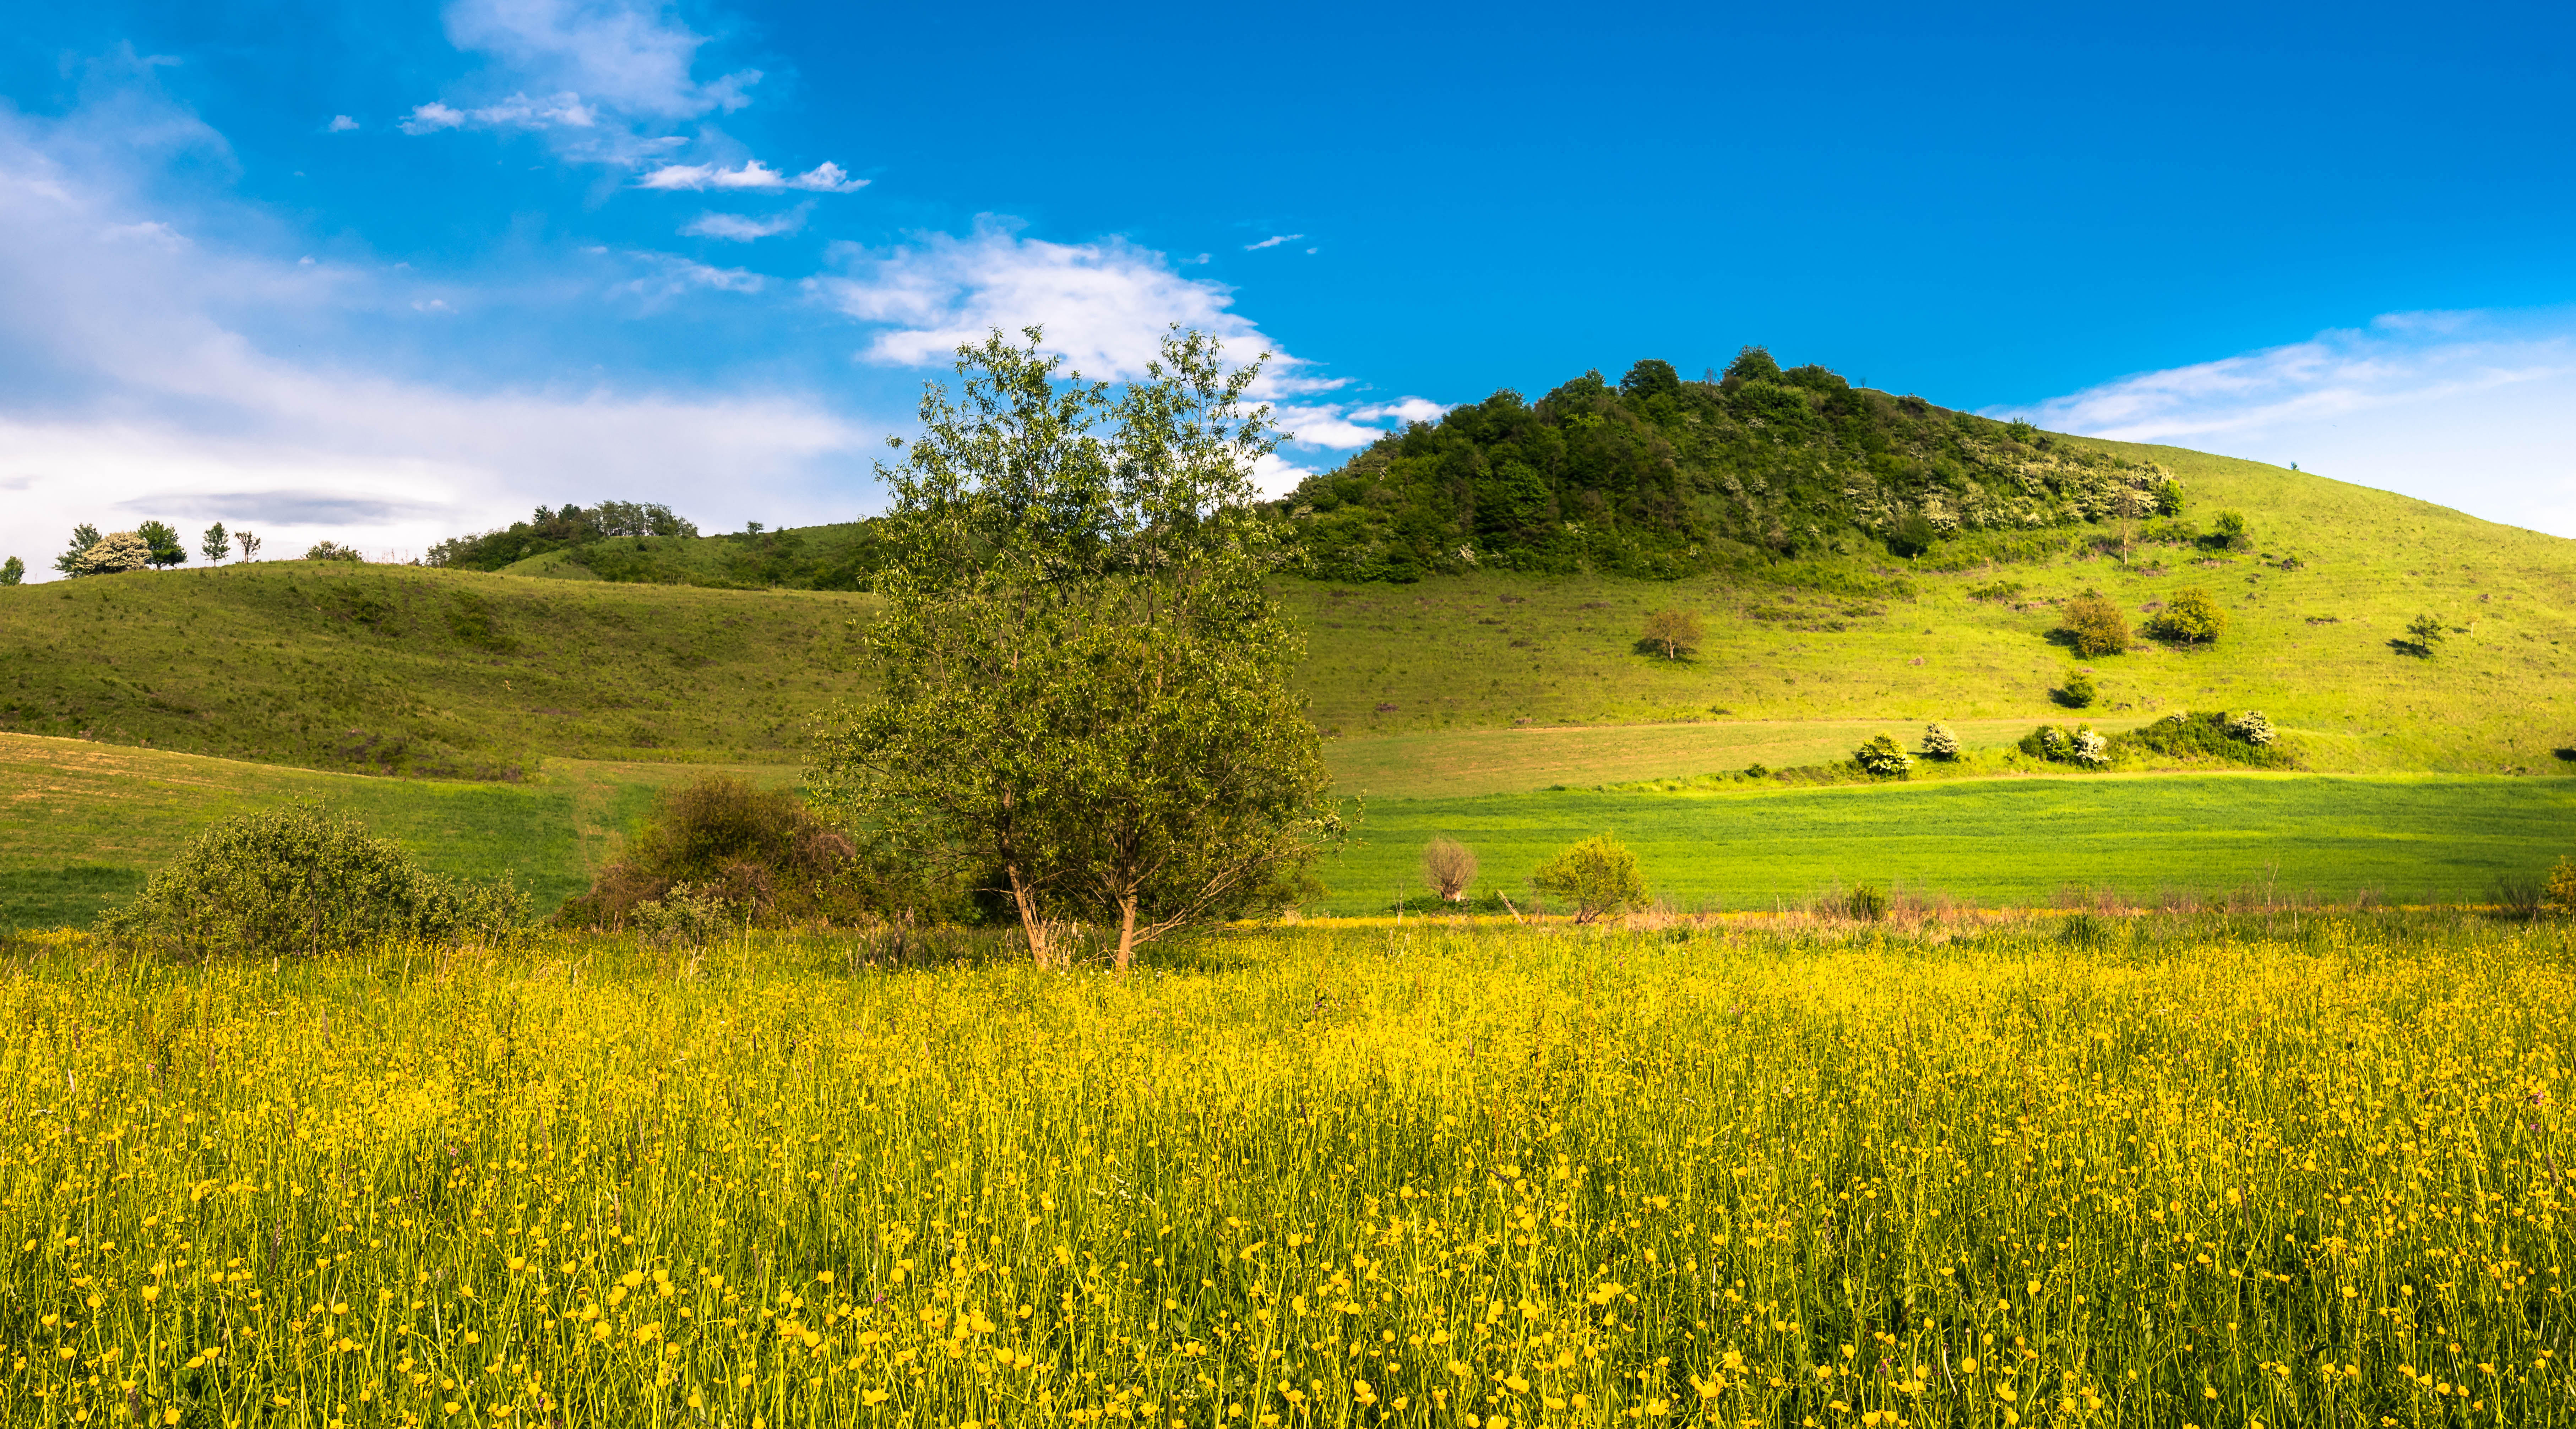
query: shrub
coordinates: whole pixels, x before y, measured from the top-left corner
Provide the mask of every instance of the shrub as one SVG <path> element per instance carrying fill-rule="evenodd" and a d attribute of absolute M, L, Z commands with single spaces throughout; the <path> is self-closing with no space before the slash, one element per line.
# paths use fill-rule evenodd
<path fill-rule="evenodd" d="M 1998 581 L 1971 588 L 1966 593 L 1970 598 L 1982 601 L 2009 601 L 2021 594 L 2027 588 L 2023 583 L 2010 581 Z"/>
<path fill-rule="evenodd" d="M 1901 557 L 1919 556 L 1929 551 L 1937 538 L 1937 532 L 1927 517 L 1919 511 L 1909 513 L 1896 522 L 1885 541 L 1891 553 Z"/>
<path fill-rule="evenodd" d="M 1767 766 L 1757 762 L 1747 766 L 1743 772 L 1746 778 L 1757 780 L 1768 778 L 1771 772 Z"/>
<path fill-rule="evenodd" d="M 1696 650 L 1703 636 L 1701 619 L 1694 613 L 1675 609 L 1653 611 L 1646 619 L 1642 643 L 1661 650 L 1667 660 L 1678 660 L 1682 655 Z"/>
<path fill-rule="evenodd" d="M 331 561 L 361 563 L 365 558 L 355 549 L 327 539 L 315 544 L 306 551 L 304 559 L 312 561 Z"/>
<path fill-rule="evenodd" d="M 2553 865 L 2546 878 L 2544 894 L 2546 904 L 2552 911 L 2562 914 L 2576 914 L 2576 861 L 2563 856 Z"/>
<path fill-rule="evenodd" d="M 666 901 L 683 885 L 740 910 L 744 921 L 771 924 L 811 919 L 842 922 L 875 910 L 854 841 L 817 818 L 792 792 L 757 789 L 739 777 L 718 775 L 668 789 L 658 797 L 645 826 L 623 857 L 605 868 L 589 891 L 567 902 L 556 917 L 569 926 L 620 927 L 636 917 L 641 904 Z"/>
<path fill-rule="evenodd" d="M 1472 851 L 1458 842 L 1444 836 L 1434 838 L 1424 850 L 1423 871 L 1426 884 L 1444 901 L 1453 903 L 1462 902 L 1478 871 L 1478 861 Z"/>
<path fill-rule="evenodd" d="M 2190 645 L 2214 642 L 2225 630 L 2228 618 L 2226 613 L 2204 589 L 2188 588 L 2174 594 L 2160 613 L 2150 622 L 2149 631 L 2160 639 Z"/>
<path fill-rule="evenodd" d="M 1864 922 L 1882 921 L 1888 914 L 1890 904 L 1887 894 L 1875 885 L 1861 884 L 1854 887 L 1843 900 L 1845 912 L 1854 920 Z"/>
<path fill-rule="evenodd" d="M 79 552 L 75 574 L 87 576 L 122 573 L 142 569 L 151 563 L 152 552 L 148 543 L 137 532 L 115 532 L 100 538 Z"/>
<path fill-rule="evenodd" d="M 507 882 L 482 886 L 427 872 L 396 844 L 370 836 L 357 820 L 333 815 L 320 803 L 301 802 L 226 819 L 193 838 L 174 862 L 154 875 L 134 901 L 106 915 L 100 926 L 111 937 L 201 959 L 221 954 L 301 957 L 392 942 L 503 938 L 526 919 L 526 898 Z"/>
<path fill-rule="evenodd" d="M 2069 740 L 2069 753 L 2073 761 L 2094 768 L 2106 767 L 2113 761 L 2105 738 L 2087 727 L 2078 727 Z"/>
<path fill-rule="evenodd" d="M 1534 889 L 1572 901 L 1577 906 L 1576 923 L 1589 923 L 1604 915 L 1644 904 L 1648 893 L 1633 853 L 1612 836 L 1603 833 L 1560 852 L 1530 876 Z"/>
<path fill-rule="evenodd" d="M 2082 708 L 2091 706 L 2098 697 L 2098 690 L 2090 674 L 2080 669 L 2070 671 L 2054 696 L 2058 702 L 2070 708 Z"/>
<path fill-rule="evenodd" d="M 2213 533 L 2203 542 L 2214 549 L 2231 550 L 2251 549 L 2252 541 L 2247 531 L 2245 519 L 2241 514 L 2233 511 L 2222 511 L 2213 518 Z"/>
<path fill-rule="evenodd" d="M 728 936 L 747 924 L 749 911 L 733 900 L 727 889 L 682 883 L 673 885 L 662 897 L 638 903 L 630 910 L 629 921 L 647 945 L 658 947 L 701 947 Z"/>
<path fill-rule="evenodd" d="M 1956 735 L 1943 724 L 1934 723 L 1927 726 L 1922 745 L 1924 755 L 1945 761 L 1955 759 L 1960 751 L 1960 745 Z"/>
<path fill-rule="evenodd" d="M 2296 762 L 2280 744 L 2278 733 L 2257 711 L 2233 718 L 2221 712 L 2176 712 L 2117 737 L 2114 745 L 2147 750 L 2170 757 L 2206 759 L 2223 763 L 2269 768 L 2292 767 Z M 2267 736 L 2259 741 L 2249 736 L 2255 729 Z"/>
<path fill-rule="evenodd" d="M 1867 741 L 1855 751 L 1854 761 L 1862 769 L 1876 778 L 1902 778 L 1909 772 L 1914 760 L 1891 735 L 1881 734 Z"/>
<path fill-rule="evenodd" d="M 2080 654 L 2087 658 L 2123 653 L 2129 649 L 2133 635 L 2125 616 L 2115 604 L 2095 591 L 2088 591 L 2067 603 L 2063 611 L 2063 628 Z"/>

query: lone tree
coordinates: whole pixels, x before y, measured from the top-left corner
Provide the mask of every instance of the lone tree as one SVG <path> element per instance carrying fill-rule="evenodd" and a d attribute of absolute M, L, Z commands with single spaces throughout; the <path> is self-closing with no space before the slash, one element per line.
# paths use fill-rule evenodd
<path fill-rule="evenodd" d="M 2447 628 L 2440 616 L 2422 613 L 2406 626 L 2408 642 L 2418 656 L 2429 658 L 2447 637 Z"/>
<path fill-rule="evenodd" d="M 2096 591 L 2088 590 L 2063 607 L 2063 627 L 2079 654 L 2087 658 L 2124 653 L 2132 642 L 2132 632 L 2125 616 L 2114 603 Z"/>
<path fill-rule="evenodd" d="M 1643 633 L 1644 643 L 1661 650 L 1667 660 L 1678 661 L 1682 655 L 1696 651 L 1703 636 L 1702 622 L 1695 613 L 1674 609 L 1663 609 L 1651 613 L 1646 620 Z"/>
<path fill-rule="evenodd" d="M 220 521 L 209 527 L 204 533 L 200 545 L 200 551 L 211 564 L 220 564 L 231 552 L 226 528 Z"/>
<path fill-rule="evenodd" d="M 85 574 L 84 559 L 89 551 L 103 539 L 97 528 L 89 523 L 80 523 L 75 527 L 67 550 L 54 561 L 55 569 L 64 575 L 75 576 Z"/>
<path fill-rule="evenodd" d="M 0 564 L 0 586 L 13 586 L 21 584 L 24 578 L 25 564 L 20 557 L 13 555 Z"/>
<path fill-rule="evenodd" d="M 1634 854 L 1612 835 L 1604 834 L 1585 840 L 1561 852 L 1530 875 L 1533 888 L 1575 903 L 1577 924 L 1591 923 L 1606 914 L 1623 911 L 1644 904 L 1648 894 Z"/>
<path fill-rule="evenodd" d="M 1116 965 L 1124 971 L 1138 947 L 1177 929 L 1281 904 L 1322 842 L 1338 834 L 1316 736 L 1287 680 L 1303 645 L 1262 584 L 1290 556 L 1277 527 L 1257 512 L 1252 467 L 1280 441 L 1266 409 L 1243 404 L 1258 365 L 1228 370 L 1214 338 L 1174 329 L 1142 377 L 1116 396 L 1043 355 L 1040 329 L 1015 346 L 1000 333 L 958 351 L 959 391 L 929 385 L 920 407 L 922 435 L 876 472 L 894 499 L 885 523 L 889 563 L 876 582 L 887 604 L 865 638 L 880 689 L 874 700 L 829 711 L 818 724 L 808 785 L 891 855 L 1009 901 L 1040 966 L 1058 963 L 1057 932 L 1064 922 L 1093 918 L 1117 927 Z"/>
<path fill-rule="evenodd" d="M 260 538 L 250 531 L 246 529 L 233 534 L 239 548 L 241 561 L 247 562 L 255 560 L 261 544 Z"/>
<path fill-rule="evenodd" d="M 1445 836 L 1435 837 L 1426 847 L 1422 858 L 1425 883 L 1444 901 L 1452 903 L 1462 902 L 1478 871 L 1478 862 L 1473 852 L 1465 846 Z"/>

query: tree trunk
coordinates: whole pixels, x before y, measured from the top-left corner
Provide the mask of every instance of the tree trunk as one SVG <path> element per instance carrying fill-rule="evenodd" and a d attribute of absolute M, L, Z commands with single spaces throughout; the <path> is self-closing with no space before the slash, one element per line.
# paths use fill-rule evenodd
<path fill-rule="evenodd" d="M 1046 925 L 1040 913 L 1034 893 L 1022 881 L 1015 865 L 1006 865 L 1005 870 L 1010 882 L 1012 895 L 1036 966 L 1041 969 L 1049 969 L 1051 956 Z"/>
<path fill-rule="evenodd" d="M 1137 898 L 1131 893 L 1119 898 L 1120 926 L 1119 939 L 1115 956 L 1115 967 L 1122 976 L 1129 970 L 1133 954 L 1137 913 Z"/>

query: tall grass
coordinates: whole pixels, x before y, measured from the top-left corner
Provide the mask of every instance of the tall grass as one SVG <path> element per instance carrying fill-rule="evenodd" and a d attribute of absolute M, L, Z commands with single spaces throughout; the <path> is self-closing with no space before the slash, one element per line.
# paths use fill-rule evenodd
<path fill-rule="evenodd" d="M 2092 916 L 2081 939 L 2060 924 L 1606 932 L 1425 926 L 1244 935 L 1136 977 L 1036 972 L 950 940 L 897 967 L 898 946 L 762 934 L 684 959 L 601 938 L 499 960 L 471 953 L 188 970 L 118 961 L 74 936 L 18 952 L 0 992 L 0 1420 L 206 1424 L 1469 1424 L 2547 1424 L 2576 1422 L 2565 1271 L 2568 949 L 2556 927 L 2385 915 L 2288 920 Z"/>

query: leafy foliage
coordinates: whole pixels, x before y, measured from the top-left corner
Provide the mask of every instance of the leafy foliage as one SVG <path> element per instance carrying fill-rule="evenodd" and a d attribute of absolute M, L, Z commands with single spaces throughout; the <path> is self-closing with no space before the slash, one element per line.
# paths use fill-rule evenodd
<path fill-rule="evenodd" d="M 216 522 L 203 533 L 200 544 L 200 551 L 210 563 L 218 564 L 231 554 L 230 536 L 222 522 Z"/>
<path fill-rule="evenodd" d="M 1661 361 L 1638 362 L 1615 389 L 1596 371 L 1566 382 L 1533 404 L 1509 389 L 1379 441 L 1336 470 L 1309 478 L 1279 505 L 1320 578 L 1402 581 L 1475 567 L 1563 574 L 1584 570 L 1660 578 L 1891 547 L 1913 550 L 1976 533 L 2016 533 L 2101 519 L 2114 513 L 2118 492 L 2144 493 L 2150 504 L 2172 479 L 2164 469 L 2062 444 L 2035 432 L 2023 440 L 2002 423 L 1860 388 L 1815 365 L 1784 371 L 1761 349 L 1746 349 L 1720 382 L 1683 382 Z"/>
<path fill-rule="evenodd" d="M 1843 898 L 1843 911 L 1857 922 L 1880 922 L 1888 916 L 1890 901 L 1885 890 L 1874 884 L 1864 883 L 1854 886 Z"/>
<path fill-rule="evenodd" d="M 614 928 L 667 915 L 668 907 L 647 914 L 643 908 L 684 896 L 722 903 L 737 922 L 768 926 L 817 921 L 847 922 L 877 910 L 876 890 L 864 876 L 853 839 L 816 817 L 793 792 L 758 789 L 735 776 L 715 775 L 665 790 L 658 798 L 643 830 L 622 857 L 604 869 L 590 891 L 567 902 L 556 917 L 568 926 Z"/>
<path fill-rule="evenodd" d="M 2059 703 L 2070 708 L 2087 708 L 2098 699 L 2098 688 L 2090 673 L 2079 668 L 2070 670 L 2053 695 Z"/>
<path fill-rule="evenodd" d="M 0 564 L 0 586 L 16 586 L 23 582 L 26 567 L 23 560 L 13 554 Z"/>
<path fill-rule="evenodd" d="M 149 551 L 149 562 L 156 567 L 167 567 L 185 563 L 188 559 L 188 553 L 178 532 L 167 524 L 156 520 L 149 520 L 140 524 L 135 534 L 144 541 Z"/>
<path fill-rule="evenodd" d="M 1660 650 L 1667 660 L 1678 660 L 1685 654 L 1695 651 L 1704 637 L 1702 622 L 1696 613 L 1668 608 L 1651 612 L 1645 622 L 1642 643 Z"/>
<path fill-rule="evenodd" d="M 1927 726 L 1922 744 L 1923 753 L 1929 757 L 1946 761 L 1956 759 L 1961 748 L 1958 738 L 1946 725 L 1934 723 Z"/>
<path fill-rule="evenodd" d="M 2194 712 L 2178 711 L 2116 737 L 2121 749 L 2138 748 L 2171 759 L 2186 759 L 2262 768 L 2296 768 L 2295 757 L 2279 743 L 2277 732 L 2258 711 L 2232 717 L 2221 711 Z"/>
<path fill-rule="evenodd" d="M 2062 626 L 2080 655 L 2091 658 L 2124 653 L 2130 646 L 2132 633 L 2125 615 L 2116 604 L 2096 591 L 2088 590 L 2065 604 L 2062 610 Z"/>
<path fill-rule="evenodd" d="M 484 571 L 498 570 L 528 557 L 618 538 L 695 538 L 697 527 L 662 503 L 639 503 L 609 500 L 588 509 L 569 503 L 559 509 L 539 506 L 528 521 L 516 522 L 506 528 L 440 541 L 423 556 L 423 564 Z"/>
<path fill-rule="evenodd" d="M 1912 756 L 1890 735 L 1880 734 L 1863 743 L 1855 752 L 1854 761 L 1866 772 L 1879 778 L 1896 778 L 1906 776 L 1913 764 Z"/>
<path fill-rule="evenodd" d="M 363 563 L 364 556 L 354 548 L 329 539 L 315 543 L 305 552 L 304 559 L 310 561 Z"/>
<path fill-rule="evenodd" d="M 2576 915 L 2576 861 L 2562 855 L 2548 872 L 2544 887 L 2545 904 L 2549 909 L 2562 915 Z"/>
<path fill-rule="evenodd" d="M 2176 592 L 2149 624 L 2150 633 L 2162 640 L 2189 645 L 2213 643 L 2225 632 L 2229 614 L 2203 589 L 2195 587 Z"/>
<path fill-rule="evenodd" d="M 2414 618 L 2406 625 L 2407 643 L 2415 654 L 2427 658 L 2447 639 L 2448 627 L 2441 617 L 2427 613 Z"/>
<path fill-rule="evenodd" d="M 478 885 L 427 872 L 396 844 L 370 836 L 356 820 L 333 815 L 319 802 L 300 802 L 223 820 L 192 840 L 176 861 L 152 876 L 136 899 L 100 920 L 108 935 L 182 956 L 306 957 L 394 942 L 505 938 L 526 919 L 526 900 L 508 883 Z"/>
<path fill-rule="evenodd" d="M 1214 340 L 1180 332 L 1114 404 L 1105 387 L 1059 371 L 1031 328 L 1022 347 L 1000 336 L 959 352 L 960 391 L 929 390 L 903 464 L 877 468 L 895 503 L 885 523 L 890 560 L 876 582 L 887 609 L 866 635 L 883 691 L 819 729 L 810 780 L 899 858 L 1009 897 L 1036 959 L 1048 963 L 1055 925 L 1072 915 L 1114 924 L 1122 969 L 1140 944 L 1187 925 L 1278 906 L 1333 828 L 1317 738 L 1286 678 L 1303 646 L 1262 585 L 1286 557 L 1279 526 L 1255 511 L 1251 467 L 1278 443 L 1264 410 L 1242 405 L 1255 368 L 1224 369 Z"/>
<path fill-rule="evenodd" d="M 54 562 L 55 569 L 62 574 L 73 576 L 85 574 L 84 563 L 87 554 L 103 537 L 94 525 L 85 522 L 76 525 L 67 548 Z"/>
<path fill-rule="evenodd" d="M 1576 907 L 1576 923 L 1590 923 L 1603 916 L 1644 905 L 1648 893 L 1634 853 L 1612 835 L 1602 834 L 1582 841 L 1558 853 L 1532 873 L 1530 882 L 1537 891 L 1571 901 Z"/>

